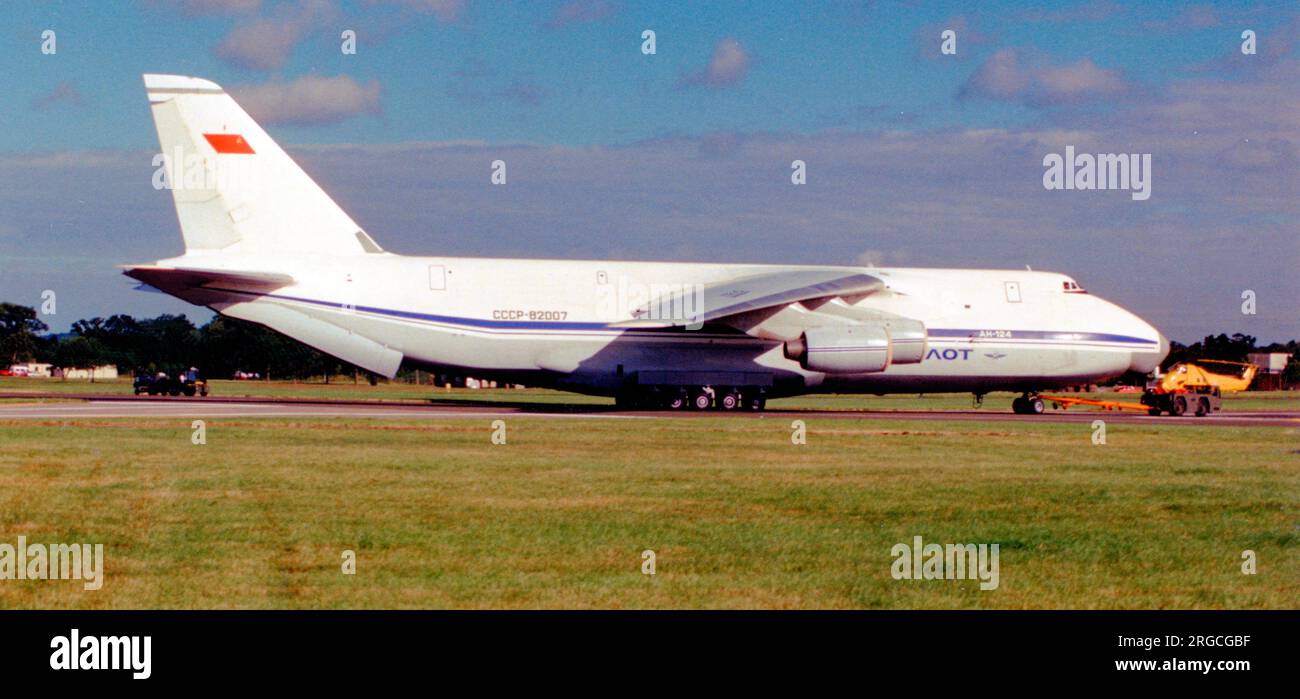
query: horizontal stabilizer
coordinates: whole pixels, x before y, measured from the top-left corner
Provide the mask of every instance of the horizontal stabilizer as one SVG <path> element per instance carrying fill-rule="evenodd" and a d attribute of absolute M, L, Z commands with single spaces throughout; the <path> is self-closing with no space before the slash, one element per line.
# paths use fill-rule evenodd
<path fill-rule="evenodd" d="M 294 284 L 294 278 L 284 273 L 194 268 L 184 268 L 164 267 L 153 265 L 123 266 L 125 274 L 150 286 L 167 291 L 179 288 L 205 288 L 228 287 L 243 290 L 267 291 Z"/>

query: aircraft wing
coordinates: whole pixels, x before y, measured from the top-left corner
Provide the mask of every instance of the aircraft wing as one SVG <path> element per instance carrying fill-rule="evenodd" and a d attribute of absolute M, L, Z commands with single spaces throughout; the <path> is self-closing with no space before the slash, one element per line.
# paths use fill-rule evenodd
<path fill-rule="evenodd" d="M 615 324 L 616 327 L 637 328 L 657 328 L 698 326 L 704 323 L 734 317 L 738 320 L 775 314 L 797 302 L 828 301 L 845 296 L 862 296 L 884 289 L 884 281 L 874 276 L 850 270 L 781 270 L 685 288 L 656 298 L 633 312 L 635 319 Z M 747 321 L 734 324 L 743 329 L 753 324 Z"/>

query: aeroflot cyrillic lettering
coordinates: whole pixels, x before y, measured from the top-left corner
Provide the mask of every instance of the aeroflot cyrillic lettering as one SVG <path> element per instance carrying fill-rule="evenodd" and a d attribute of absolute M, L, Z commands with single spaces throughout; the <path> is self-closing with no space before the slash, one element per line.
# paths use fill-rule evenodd
<path fill-rule="evenodd" d="M 968 359 L 971 349 L 955 349 L 951 348 L 942 350 L 931 348 L 926 355 L 926 359 L 931 359 L 952 361 L 960 359 L 964 361 Z"/>

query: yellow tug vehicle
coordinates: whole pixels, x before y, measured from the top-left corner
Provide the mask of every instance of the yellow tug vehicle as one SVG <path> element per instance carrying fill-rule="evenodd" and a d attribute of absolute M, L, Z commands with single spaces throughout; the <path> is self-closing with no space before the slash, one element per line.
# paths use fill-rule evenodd
<path fill-rule="evenodd" d="M 1133 410 L 1144 411 L 1153 416 L 1164 414 L 1179 416 L 1190 414 L 1204 416 L 1222 410 L 1221 394 L 1243 391 L 1249 387 L 1258 369 L 1252 364 L 1221 360 L 1197 360 L 1177 363 L 1149 384 L 1138 403 L 1090 399 L 1056 395 L 1042 395 L 1043 399 L 1052 402 L 1055 408 L 1064 409 L 1074 405 L 1087 405 L 1109 410 Z"/>

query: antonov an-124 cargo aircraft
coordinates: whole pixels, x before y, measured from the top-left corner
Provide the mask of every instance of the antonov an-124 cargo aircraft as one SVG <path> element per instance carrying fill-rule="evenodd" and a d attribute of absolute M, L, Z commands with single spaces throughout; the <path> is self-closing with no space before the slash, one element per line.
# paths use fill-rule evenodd
<path fill-rule="evenodd" d="M 379 376 L 394 377 L 400 366 L 610 396 L 626 407 L 762 409 L 767 398 L 815 392 L 899 393 L 1016 391 L 1013 410 L 1027 414 L 1044 410 L 1037 391 L 1103 380 L 1130 371 L 1151 373 L 1168 352 L 1168 340 L 1143 319 L 1086 291 L 1067 275 L 1039 271 L 422 257 L 389 254 L 325 193 L 218 84 L 198 78 L 172 75 L 143 76 L 185 245 L 182 256 L 125 267 L 125 274 L 159 290 L 231 317 L 258 323 Z"/>

